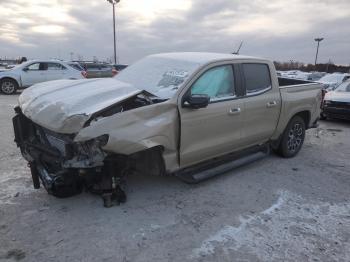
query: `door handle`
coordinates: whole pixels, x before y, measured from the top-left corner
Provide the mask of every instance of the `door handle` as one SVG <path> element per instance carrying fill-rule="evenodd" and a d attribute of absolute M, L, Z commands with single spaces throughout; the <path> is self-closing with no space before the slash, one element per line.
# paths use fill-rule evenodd
<path fill-rule="evenodd" d="M 239 108 L 231 108 L 229 111 L 229 115 L 239 115 L 241 113 L 241 109 Z"/>
<path fill-rule="evenodd" d="M 267 108 L 277 107 L 275 106 L 277 106 L 277 102 L 275 101 L 271 101 L 273 102 L 268 102 L 267 104 Z"/>

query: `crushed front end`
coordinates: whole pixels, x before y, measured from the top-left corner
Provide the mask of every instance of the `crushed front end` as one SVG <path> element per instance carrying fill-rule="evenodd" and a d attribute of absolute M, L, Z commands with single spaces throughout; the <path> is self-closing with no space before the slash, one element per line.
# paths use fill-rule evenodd
<path fill-rule="evenodd" d="M 122 176 L 126 161 L 124 161 L 123 156 L 110 156 L 101 149 L 108 141 L 108 135 L 103 135 L 91 140 L 78 143 L 74 141 L 75 134 L 62 134 L 54 132 L 36 124 L 24 115 L 19 107 L 15 107 L 16 116 L 13 118 L 13 122 L 15 137 L 15 142 L 20 149 L 23 156 L 27 161 L 31 171 L 34 188 L 40 188 L 40 182 L 44 186 L 48 193 L 58 197 L 69 197 L 81 193 L 84 188 L 94 193 L 101 194 L 104 199 L 104 203 L 107 207 L 112 205 L 113 199 L 119 203 L 125 201 L 125 195 L 120 186 Z"/>

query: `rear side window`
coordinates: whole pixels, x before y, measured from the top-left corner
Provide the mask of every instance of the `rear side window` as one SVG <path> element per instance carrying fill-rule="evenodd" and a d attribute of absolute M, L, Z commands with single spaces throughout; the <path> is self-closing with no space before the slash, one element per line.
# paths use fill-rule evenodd
<path fill-rule="evenodd" d="M 62 70 L 66 69 L 64 66 L 58 63 L 47 63 L 47 70 Z"/>
<path fill-rule="evenodd" d="M 271 88 L 272 87 L 269 67 L 268 66 L 267 64 L 256 64 L 250 63 L 248 64 L 243 64 L 243 70 L 244 76 L 247 95 L 253 95 L 267 90 Z"/>
<path fill-rule="evenodd" d="M 104 70 L 108 69 L 109 70 L 113 69 L 112 68 L 112 66 L 108 65 L 101 65 L 101 69 Z"/>
<path fill-rule="evenodd" d="M 117 70 L 120 71 L 126 68 L 128 66 L 126 65 L 116 65 L 112 66 Z"/>
<path fill-rule="evenodd" d="M 100 65 L 96 64 L 86 64 L 86 68 L 89 70 L 100 70 L 100 68 L 101 70 Z"/>

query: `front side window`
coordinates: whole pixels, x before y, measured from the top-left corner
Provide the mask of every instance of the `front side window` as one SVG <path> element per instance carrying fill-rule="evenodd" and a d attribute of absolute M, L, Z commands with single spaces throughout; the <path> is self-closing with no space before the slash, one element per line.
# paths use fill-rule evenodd
<path fill-rule="evenodd" d="M 268 90 L 272 87 L 270 73 L 268 65 L 264 64 L 256 64 L 251 63 L 247 64 L 243 64 L 243 70 L 246 89 L 246 91 L 247 95 L 251 95 L 259 93 Z"/>
<path fill-rule="evenodd" d="M 34 63 L 32 64 L 27 67 L 28 69 L 28 70 L 32 71 L 35 70 L 39 70 L 40 66 L 40 63 Z"/>
<path fill-rule="evenodd" d="M 212 100 L 231 97 L 235 97 L 233 68 L 230 64 L 225 66 L 221 66 L 210 69 L 197 79 L 195 83 L 191 86 L 191 94 L 193 95 L 195 94 L 208 95 L 210 98 Z"/>

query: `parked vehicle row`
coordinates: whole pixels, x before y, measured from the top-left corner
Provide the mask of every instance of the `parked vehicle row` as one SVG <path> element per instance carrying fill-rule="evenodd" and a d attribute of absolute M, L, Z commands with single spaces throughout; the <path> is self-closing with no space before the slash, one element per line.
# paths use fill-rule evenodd
<path fill-rule="evenodd" d="M 105 63 L 95 62 L 86 61 L 86 62 L 81 61 L 77 62 L 84 68 L 87 73 L 87 78 L 101 78 L 112 77 L 118 74 L 119 72 L 127 67 L 127 65 L 118 64 L 114 65 Z"/>
<path fill-rule="evenodd" d="M 79 64 L 73 63 L 68 63 L 63 61 L 49 60 L 33 60 L 17 65 L 11 69 L 2 71 L 0 73 L 0 89 L 2 93 L 7 95 L 15 93 L 18 89 L 22 89 L 38 83 L 54 80 L 61 79 L 81 79 L 86 77 L 86 72 L 81 68 Z"/>
<path fill-rule="evenodd" d="M 324 88 L 325 89 L 329 91 L 333 90 L 342 83 L 350 79 L 350 74 L 344 73 L 334 73 L 332 74 L 328 74 L 321 78 L 318 82 L 323 84 Z"/>
<path fill-rule="evenodd" d="M 268 153 L 271 147 L 283 157 L 294 157 L 302 147 L 306 129 L 315 127 L 320 114 L 322 84 L 298 80 L 278 78 L 273 63 L 264 59 L 226 54 L 198 53 L 172 53 L 154 55 L 145 58 L 124 70 L 114 78 L 79 80 L 74 83 L 64 80 L 39 84 L 25 90 L 21 95 L 14 119 L 15 141 L 20 148 L 23 156 L 29 162 L 35 189 L 40 187 L 40 181 L 49 193 L 61 197 L 73 195 L 81 192 L 83 185 L 92 192 L 102 194 L 106 206 L 110 206 L 113 198 L 120 202 L 125 201 L 125 195 L 120 187 L 121 180 L 136 170 L 152 175 L 173 174 L 188 182 L 197 182 L 255 160 Z"/>
<path fill-rule="evenodd" d="M 120 64 L 112 65 L 104 63 L 84 62 L 67 62 L 55 60 L 30 60 L 32 61 L 25 62 L 19 65 L 12 65 L 14 66 L 0 69 L 0 91 L 4 94 L 14 94 L 17 90 L 25 88 L 35 84 L 47 81 L 62 79 L 71 79 L 94 78 L 113 77 L 128 66 Z"/>

